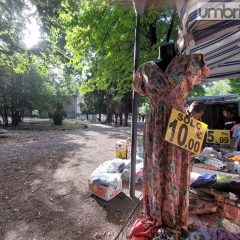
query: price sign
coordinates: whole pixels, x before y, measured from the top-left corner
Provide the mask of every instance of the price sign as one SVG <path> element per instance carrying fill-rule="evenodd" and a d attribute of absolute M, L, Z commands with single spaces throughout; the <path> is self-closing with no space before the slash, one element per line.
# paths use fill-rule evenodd
<path fill-rule="evenodd" d="M 207 143 L 222 144 L 230 144 L 230 130 L 208 130 L 207 135 Z"/>
<path fill-rule="evenodd" d="M 172 110 L 165 137 L 165 140 L 169 142 L 187 150 L 195 154 L 200 154 L 205 134 L 206 134 L 207 129 L 207 125 L 173 108 Z"/>

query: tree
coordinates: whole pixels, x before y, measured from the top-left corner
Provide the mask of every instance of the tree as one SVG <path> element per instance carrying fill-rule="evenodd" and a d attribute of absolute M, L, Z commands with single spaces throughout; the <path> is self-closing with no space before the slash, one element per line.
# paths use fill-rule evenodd
<path fill-rule="evenodd" d="M 59 38 L 58 44 L 54 43 L 55 30 L 50 35 L 50 30 L 54 30 L 53 25 L 59 32 L 60 26 L 55 23 L 48 20 L 57 20 L 57 16 L 58 8 L 55 6 L 61 6 L 60 0 L 48 1 L 2 0 L 0 0 L 0 12 L 1 16 L 0 23 L 0 92 L 0 113 L 3 119 L 5 125 L 9 125 L 8 119 L 11 117 L 11 125 L 17 125 L 21 122 L 24 112 L 37 109 L 41 112 L 48 111 L 53 111 L 57 104 L 63 100 L 65 96 L 78 88 L 79 83 L 73 68 L 67 63 L 66 59 L 68 59 L 66 51 L 61 52 L 65 45 L 64 38 Z M 46 33 L 41 35 L 45 39 L 32 49 L 27 49 L 23 43 L 25 30 L 28 22 L 31 17 L 37 17 L 41 15 L 41 21 L 42 30 Z M 52 26 L 47 28 L 46 21 Z M 47 13 L 45 18 L 43 13 Z"/>
<path fill-rule="evenodd" d="M 119 117 L 122 124 L 122 116 L 125 115 L 125 126 L 127 122 L 128 115 L 131 110 L 131 87 L 133 67 L 133 57 L 135 14 L 133 10 L 131 0 L 124 5 L 118 4 L 113 4 L 106 0 L 100 2 L 96 0 L 91 1 L 83 0 L 65 0 L 43 1 L 38 0 L 33 2 L 36 8 L 41 21 L 42 30 L 47 34 L 47 38 L 37 47 L 29 53 L 38 53 L 51 66 L 57 66 L 63 70 L 64 81 L 60 85 L 60 89 L 64 89 L 69 92 L 81 83 L 80 89 L 82 94 L 91 93 L 98 101 L 92 102 L 93 110 L 98 113 L 101 120 L 101 112 L 107 111 L 108 121 L 111 121 L 111 115 L 114 114 Z M 176 11 L 172 9 L 168 9 L 162 10 L 158 8 L 152 9 L 145 9 L 142 24 L 141 62 L 156 59 L 158 54 L 158 46 L 176 38 L 174 30 L 178 21 L 176 17 Z M 27 7 L 25 1 L 16 0 L 22 3 L 20 10 Z M 106 99 L 102 101 L 102 97 L 98 95 L 105 90 Z M 23 54 L 29 54 L 24 48 Z M 110 102 L 104 106 L 107 98 Z M 87 104 L 91 103 L 89 100 Z"/>
<path fill-rule="evenodd" d="M 204 96 L 206 92 L 206 87 L 203 86 L 205 85 L 198 85 L 194 87 L 193 90 L 190 95 L 191 97 Z"/>
<path fill-rule="evenodd" d="M 149 113 L 151 109 L 149 103 L 148 102 L 144 102 L 139 108 L 139 114 L 144 115 L 148 114 Z"/>
<path fill-rule="evenodd" d="M 221 81 L 217 81 L 213 83 L 212 84 L 212 85 L 207 87 L 206 90 L 206 94 L 204 95 L 210 95 L 208 96 L 217 95 L 229 94 L 231 92 L 231 88 L 229 84 L 229 81 L 227 80 L 219 80 Z"/>
<path fill-rule="evenodd" d="M 12 125 L 17 126 L 21 121 L 25 112 L 30 112 L 35 109 L 37 109 L 40 111 L 48 111 L 52 110 L 57 101 L 59 101 L 59 96 L 56 89 L 57 89 L 56 85 L 49 75 L 43 75 L 39 72 L 37 67 L 33 65 L 29 65 L 29 71 L 25 73 L 16 73 L 10 68 L 6 66 L 2 66 L 0 69 L 0 113 L 6 126 L 9 126 L 8 117 L 10 116 L 12 120 Z"/>
<path fill-rule="evenodd" d="M 240 78 L 235 78 L 237 79 L 233 79 L 229 80 L 230 92 L 233 93 L 240 94 Z"/>
<path fill-rule="evenodd" d="M 80 108 L 82 112 L 82 113 L 87 115 L 87 120 L 89 114 L 98 114 L 99 116 L 99 121 L 101 121 L 101 114 L 105 114 L 106 112 L 106 92 L 102 91 L 100 91 L 94 90 L 96 91 L 85 93 L 87 94 L 83 95 L 82 100 L 80 104 Z"/>
<path fill-rule="evenodd" d="M 106 0 L 100 2 L 96 0 L 89 1 L 85 0 L 78 1 L 64 0 L 53 10 L 46 9 L 46 6 L 38 1 L 37 5 L 40 15 L 45 27 L 49 33 L 55 56 L 59 56 L 58 52 L 65 53 L 65 56 L 69 56 L 70 60 L 66 58 L 62 60 L 73 67 L 76 73 L 80 74 L 81 87 L 80 90 L 82 94 L 96 90 L 105 90 L 114 88 L 114 97 L 117 102 L 131 93 L 131 87 L 133 68 L 133 54 L 134 38 L 135 14 L 133 10 L 131 1 L 125 3 L 127 5 L 113 4 Z M 158 46 L 176 38 L 176 34 L 173 30 L 178 22 L 176 16 L 176 12 L 171 9 L 162 10 L 158 9 L 145 11 L 142 20 L 141 62 L 152 60 L 157 58 L 158 52 Z M 48 7 L 52 8 L 56 5 L 50 2 Z"/>
<path fill-rule="evenodd" d="M 53 114 L 52 118 L 53 118 L 54 125 L 62 125 L 62 122 L 64 118 L 66 115 L 63 109 L 63 105 L 60 103 L 58 103 L 56 107 L 56 109 Z"/>

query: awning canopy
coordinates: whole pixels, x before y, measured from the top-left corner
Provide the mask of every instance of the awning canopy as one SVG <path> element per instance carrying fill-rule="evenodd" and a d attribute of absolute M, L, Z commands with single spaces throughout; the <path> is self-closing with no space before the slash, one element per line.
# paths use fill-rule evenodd
<path fill-rule="evenodd" d="M 237 94 L 229 94 L 225 95 L 221 95 L 207 96 L 192 97 L 187 100 L 188 105 L 189 104 L 195 101 L 201 101 L 206 103 L 213 102 L 224 102 L 235 101 L 239 102 L 240 98 L 239 98 L 240 96 Z"/>
<path fill-rule="evenodd" d="M 180 19 L 182 22 L 182 34 L 179 34 L 178 44 L 181 52 L 184 53 L 203 53 L 207 65 L 211 70 L 211 75 L 205 80 L 206 82 L 211 81 L 240 77 L 240 19 L 234 20 L 228 20 L 224 19 L 220 20 L 202 20 L 199 16 L 199 8 L 206 6 L 214 6 L 215 2 L 209 1 L 205 1 L 204 5 L 199 5 L 199 1 L 195 0 L 176 0 L 176 4 Z M 218 2 L 225 3 L 230 1 L 219 1 Z"/>

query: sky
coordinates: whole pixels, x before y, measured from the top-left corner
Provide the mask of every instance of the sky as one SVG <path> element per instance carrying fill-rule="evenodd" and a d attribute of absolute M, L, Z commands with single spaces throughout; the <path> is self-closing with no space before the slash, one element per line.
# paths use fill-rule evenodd
<path fill-rule="evenodd" d="M 31 48 L 36 45 L 37 45 L 40 40 L 40 28 L 38 24 L 37 23 L 36 19 L 33 17 L 31 17 L 26 25 L 26 29 L 24 31 L 24 35 L 23 42 L 27 48 Z"/>
<path fill-rule="evenodd" d="M 26 16 L 26 20 L 25 25 L 26 23 L 26 28 L 23 32 L 24 36 L 23 41 L 24 45 L 28 48 L 32 48 L 33 46 L 37 45 L 41 38 L 40 27 L 38 23 L 36 18 L 36 14 L 33 14 L 37 12 L 37 8 L 28 1 L 26 1 L 28 5 L 28 9 L 25 10 L 24 13 Z"/>

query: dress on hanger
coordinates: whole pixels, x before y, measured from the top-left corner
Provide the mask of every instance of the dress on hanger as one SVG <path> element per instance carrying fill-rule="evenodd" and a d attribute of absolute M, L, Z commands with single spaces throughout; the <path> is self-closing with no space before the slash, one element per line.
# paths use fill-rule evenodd
<path fill-rule="evenodd" d="M 194 55 L 178 55 L 174 57 L 164 72 L 161 70 L 156 63 L 152 61 L 144 64 L 136 71 L 133 82 L 133 90 L 148 98 L 152 111 L 150 116 L 146 123 L 144 131 L 144 159 L 143 182 L 143 193 L 144 209 L 147 217 L 154 221 L 155 225 L 159 227 L 163 226 L 173 229 L 186 229 L 188 221 L 189 194 L 190 178 L 190 155 L 187 151 L 169 143 L 164 140 L 167 126 L 172 107 L 180 111 L 185 112 L 184 105 L 194 85 L 200 83 L 209 73 L 200 54 Z"/>

